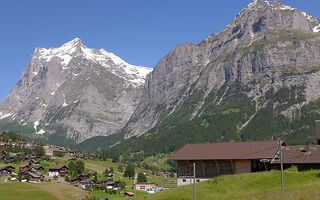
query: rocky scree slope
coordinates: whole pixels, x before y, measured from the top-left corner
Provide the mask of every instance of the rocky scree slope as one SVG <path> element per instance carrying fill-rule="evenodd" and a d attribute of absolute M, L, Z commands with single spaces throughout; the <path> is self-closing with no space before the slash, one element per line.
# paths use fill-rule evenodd
<path fill-rule="evenodd" d="M 297 9 L 283 4 L 279 1 L 271 1 L 255 0 L 242 10 L 221 32 L 212 34 L 199 44 L 185 44 L 178 46 L 158 62 L 153 71 L 147 77 L 140 102 L 122 133 L 127 140 L 112 149 L 112 151 L 123 150 L 130 147 L 131 151 L 148 150 L 155 153 L 173 151 L 187 143 L 194 142 L 233 141 L 267 139 L 282 137 L 294 143 L 312 139 L 314 124 L 313 120 L 319 117 L 318 101 L 320 96 L 320 23 L 319 19 Z"/>
<path fill-rule="evenodd" d="M 76 38 L 58 48 L 36 48 L 27 67 L 24 71 L 20 80 L 16 86 L 12 89 L 10 94 L 0 103 L 0 115 L 2 128 L 11 128 L 21 130 L 28 129 L 27 133 L 35 133 L 39 135 L 48 135 L 53 141 L 60 137 L 62 143 L 67 138 L 80 142 L 91 137 L 101 135 L 106 136 L 114 133 L 121 129 L 129 119 L 134 111 L 140 99 L 142 88 L 147 74 L 153 70 L 150 68 L 134 66 L 127 63 L 115 55 L 102 49 L 100 50 L 90 49 L 83 45 L 80 39 Z"/>

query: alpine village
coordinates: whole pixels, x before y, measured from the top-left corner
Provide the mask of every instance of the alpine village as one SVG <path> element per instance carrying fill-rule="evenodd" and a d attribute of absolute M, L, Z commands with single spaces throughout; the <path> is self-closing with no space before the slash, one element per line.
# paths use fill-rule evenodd
<path fill-rule="evenodd" d="M 277 0 L 272 1 L 254 0 L 248 5 L 220 32 L 212 34 L 198 44 L 187 43 L 177 46 L 161 59 L 154 68 L 131 65 L 109 51 L 87 48 L 78 37 L 56 48 L 36 48 L 18 83 L 0 104 L 0 200 L 24 199 L 69 200 L 73 199 L 96 200 L 140 199 L 160 200 L 215 199 L 298 199 L 320 199 L 320 19 Z"/>

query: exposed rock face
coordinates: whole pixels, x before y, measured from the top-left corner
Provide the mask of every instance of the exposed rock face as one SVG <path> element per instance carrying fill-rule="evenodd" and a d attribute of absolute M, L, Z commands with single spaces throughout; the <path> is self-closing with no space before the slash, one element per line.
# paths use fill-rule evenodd
<path fill-rule="evenodd" d="M 50 134 L 58 132 L 57 127 L 60 127 L 59 131 L 64 130 L 67 137 L 79 142 L 92 137 L 102 135 L 106 136 L 114 133 L 121 129 L 129 119 L 134 111 L 140 99 L 142 88 L 147 74 L 153 70 L 150 68 L 133 66 L 127 63 L 115 55 L 104 50 L 89 49 L 83 45 L 80 39 L 77 38 L 57 48 L 36 48 L 29 64 L 23 73 L 21 79 L 8 96 L 0 104 L 0 118 L 18 122 L 22 125 L 26 125 L 32 123 L 37 134 L 41 134 L 48 133 Z"/>
<path fill-rule="evenodd" d="M 320 97 L 320 54 L 320 20 L 306 13 L 292 7 L 284 5 L 280 1 L 270 2 L 272 1 L 255 0 L 245 8 L 219 33 L 213 34 L 199 44 L 184 44 L 177 47 L 159 61 L 152 73 L 148 75 L 146 81 L 140 103 L 125 128 L 127 132 L 126 138 L 142 134 L 157 125 L 160 121 L 181 108 L 185 100 L 199 91 L 203 92 L 200 102 L 195 102 L 196 106 L 190 118 L 201 116 L 202 107 L 208 96 L 224 87 L 225 94 L 215 95 L 213 99 L 219 103 L 228 98 L 227 91 L 236 85 L 247 88 L 246 95 L 254 100 L 257 110 L 266 106 L 267 102 L 261 100 L 272 86 L 276 91 L 285 86 L 304 86 L 305 100 L 283 112 L 289 118 L 291 111 L 307 103 Z M 239 129 L 244 128 L 254 116 L 248 117 L 248 122 L 239 125 Z"/>

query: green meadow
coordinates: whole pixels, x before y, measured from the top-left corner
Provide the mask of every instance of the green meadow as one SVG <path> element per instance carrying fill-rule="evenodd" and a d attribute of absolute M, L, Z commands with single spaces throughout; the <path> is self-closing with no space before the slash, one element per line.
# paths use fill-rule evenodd
<path fill-rule="evenodd" d="M 223 176 L 215 178 L 207 182 L 198 183 L 196 186 L 196 198 L 199 200 L 239 200 L 281 200 L 285 199 L 292 200 L 315 200 L 320 199 L 320 179 L 318 170 L 313 170 L 305 172 L 298 172 L 296 168 L 285 170 L 284 175 L 284 181 L 285 191 L 281 193 L 281 175 L 279 171 L 275 171 L 255 173 Z M 143 195 L 137 199 L 156 200 L 193 200 L 193 185 L 189 185 L 169 190 L 159 193 L 151 195 Z"/>

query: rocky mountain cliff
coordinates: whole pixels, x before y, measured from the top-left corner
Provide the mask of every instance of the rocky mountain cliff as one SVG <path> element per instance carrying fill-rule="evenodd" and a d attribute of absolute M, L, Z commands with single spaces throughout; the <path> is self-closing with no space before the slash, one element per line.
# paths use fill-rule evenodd
<path fill-rule="evenodd" d="M 112 149 L 113 153 L 130 147 L 131 151 L 141 151 L 152 153 L 173 151 L 186 143 L 195 142 L 233 141 L 267 139 L 282 137 L 290 143 L 302 143 L 307 140 L 311 141 L 314 134 L 314 120 L 319 117 L 320 77 L 320 20 L 293 7 L 282 4 L 279 0 L 273 1 L 255 0 L 242 10 L 221 32 L 212 34 L 199 44 L 185 44 L 178 46 L 158 62 L 153 71 L 147 78 L 139 105 L 123 130 L 126 140 Z"/>
<path fill-rule="evenodd" d="M 320 20 L 294 8 L 283 4 L 279 1 L 274 2 L 259 0 L 255 0 L 239 13 L 226 28 L 219 33 L 213 34 L 199 44 L 183 44 L 174 49 L 159 62 L 152 73 L 148 76 L 141 101 L 126 128 L 129 132 L 126 136 L 140 135 L 152 128 L 163 118 L 173 113 L 181 107 L 187 98 L 200 91 L 201 96 L 190 117 L 191 119 L 202 114 L 203 105 L 210 93 L 215 93 L 223 87 L 225 93 L 219 96 L 214 95 L 217 107 L 227 98 L 226 93 L 235 83 L 247 88 L 246 96 L 252 99 L 256 105 L 256 110 L 266 106 L 258 100 L 272 87 L 276 91 L 285 86 L 302 85 L 306 86 L 303 92 L 306 100 L 284 111 L 288 117 L 293 109 L 300 108 L 307 103 L 320 97 L 319 73 L 303 73 L 320 66 L 319 43 Z M 299 74 L 283 77 L 284 72 L 293 71 Z M 246 123 L 238 125 L 243 128 Z"/>
<path fill-rule="evenodd" d="M 29 64 L 23 73 L 21 79 L 11 92 L 0 104 L 0 117 L 2 122 L 0 125 L 4 128 L 8 128 L 8 124 L 20 130 L 28 129 L 27 133 L 33 133 L 50 136 L 52 140 L 69 138 L 77 142 L 99 135 L 107 136 L 120 130 L 128 121 L 135 109 L 140 99 L 143 85 L 147 74 L 153 70 L 150 68 L 134 66 L 127 63 L 113 54 L 102 49 L 100 50 L 90 49 L 83 45 L 80 39 L 76 38 L 58 48 L 36 48 L 32 56 Z"/>

